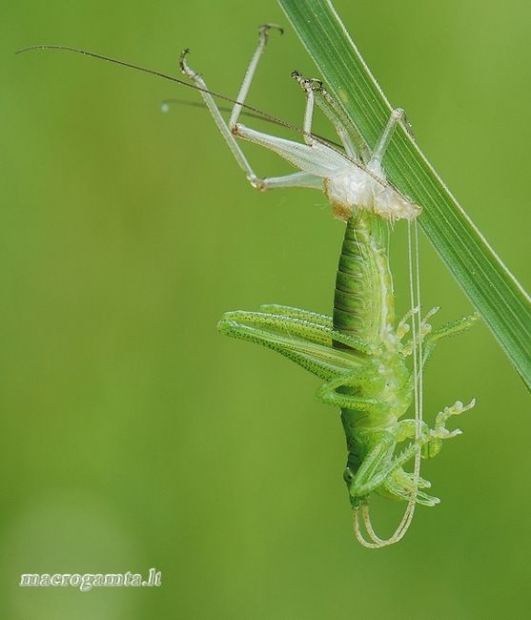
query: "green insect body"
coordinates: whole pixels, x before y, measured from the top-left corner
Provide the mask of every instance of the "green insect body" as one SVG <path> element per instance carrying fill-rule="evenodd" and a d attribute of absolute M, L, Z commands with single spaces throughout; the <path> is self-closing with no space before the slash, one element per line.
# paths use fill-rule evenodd
<path fill-rule="evenodd" d="M 370 214 L 360 212 L 347 223 L 336 279 L 333 314 L 333 329 L 359 340 L 366 358 L 361 365 L 353 370 L 348 379 L 340 374 L 338 388 L 324 390 L 323 399 L 341 407 L 341 418 L 347 441 L 348 459 L 344 475 L 353 507 L 357 508 L 361 499 L 374 489 L 375 476 L 371 474 L 373 453 L 387 453 L 385 446 L 393 447 L 398 430 L 398 420 L 410 407 L 413 397 L 413 383 L 404 358 L 400 353 L 400 340 L 396 335 L 393 287 L 386 248 L 388 232 L 385 222 Z M 394 475 L 383 476 L 379 471 L 381 482 L 380 487 L 393 494 Z M 357 348 L 334 341 L 333 347 L 347 351 L 359 352 L 360 344 Z"/>
<path fill-rule="evenodd" d="M 432 432 L 423 424 L 420 438 L 415 440 L 416 420 L 399 420 L 413 406 L 415 377 L 406 364 L 406 359 L 412 352 L 411 342 L 403 345 L 405 321 L 395 326 L 393 283 L 387 255 L 388 225 L 380 217 L 362 211 L 348 221 L 339 262 L 334 299 L 333 329 L 361 341 L 357 348 L 334 341 L 333 346 L 342 350 L 366 351 L 364 363 L 346 375 L 341 375 L 322 388 L 320 393 L 323 400 L 341 407 L 341 417 L 347 441 L 348 455 L 347 467 L 344 474 L 353 508 L 357 508 L 373 490 L 392 499 L 407 500 L 416 492 L 416 502 L 431 506 L 439 501 L 420 491 L 413 476 L 405 472 L 402 467 L 420 448 L 424 457 L 435 456 L 440 449 L 441 439 L 456 435 L 445 430 L 444 424 L 448 416 L 462 411 L 458 404 L 439 418 Z M 419 337 L 424 339 L 425 350 L 428 354 L 431 349 L 428 324 L 425 324 Z M 395 456 L 395 449 L 398 443 L 407 439 L 414 440 L 402 454 Z M 471 320 L 465 319 L 457 328 L 466 328 Z M 421 486 L 429 486 L 423 480 Z"/>
<path fill-rule="evenodd" d="M 414 403 L 416 376 L 408 367 L 407 360 L 422 340 L 424 357 L 419 362 L 421 369 L 439 338 L 467 330 L 475 318 L 468 317 L 435 331 L 423 320 L 415 343 L 412 338 L 406 339 L 409 315 L 396 326 L 392 277 L 387 256 L 388 223 L 376 215 L 360 209 L 347 222 L 337 275 L 332 318 L 299 309 L 276 305 L 262 306 L 259 312 L 227 312 L 217 326 L 222 333 L 266 346 L 289 358 L 325 381 L 317 393 L 319 400 L 340 407 L 348 454 L 344 476 L 355 518 L 356 534 L 364 546 L 378 547 L 395 542 L 401 538 L 409 523 L 390 539 L 381 539 L 373 532 L 368 515 L 368 498 L 372 492 L 393 499 L 433 506 L 440 501 L 421 490 L 430 487 L 428 482 L 402 468 L 418 455 L 433 457 L 439 452 L 442 440 L 455 436 L 461 432 L 446 430 L 447 419 L 473 406 L 473 402 L 465 407 L 459 402 L 438 414 L 433 430 L 422 422 L 419 433 L 417 419 L 401 419 Z M 359 509 L 372 540 L 366 541 L 359 530 Z M 405 449 L 398 451 L 399 445 L 405 443 Z"/>

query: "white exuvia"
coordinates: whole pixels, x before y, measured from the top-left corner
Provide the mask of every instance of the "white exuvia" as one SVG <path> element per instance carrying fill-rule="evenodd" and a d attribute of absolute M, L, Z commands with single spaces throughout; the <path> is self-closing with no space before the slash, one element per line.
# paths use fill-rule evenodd
<path fill-rule="evenodd" d="M 368 210 L 388 220 L 405 219 L 411 221 L 420 214 L 421 209 L 392 187 L 388 182 L 382 167 L 382 159 L 397 124 L 404 123 L 404 111 L 398 108 L 392 112 L 388 123 L 373 151 L 369 152 L 358 132 L 323 88 L 320 80 L 304 79 L 297 71 L 292 74 L 306 93 L 307 99 L 303 128 L 304 143 L 277 137 L 251 129 L 238 122 L 243 107 L 259 60 L 267 43 L 269 29 L 278 26 L 266 25 L 260 28 L 259 43 L 248 68 L 228 123 L 224 120 L 218 107 L 203 78 L 186 63 L 187 49 L 181 56 L 180 64 L 182 72 L 193 81 L 229 146 L 238 164 L 242 168 L 252 186 L 262 191 L 276 188 L 305 187 L 324 191 L 333 208 L 334 215 L 340 219 L 348 220 L 355 209 Z M 236 137 L 261 145 L 275 152 L 300 170 L 283 176 L 263 178 L 257 176 L 240 147 Z M 333 123 L 345 152 L 312 135 L 312 119 L 315 102 Z"/>

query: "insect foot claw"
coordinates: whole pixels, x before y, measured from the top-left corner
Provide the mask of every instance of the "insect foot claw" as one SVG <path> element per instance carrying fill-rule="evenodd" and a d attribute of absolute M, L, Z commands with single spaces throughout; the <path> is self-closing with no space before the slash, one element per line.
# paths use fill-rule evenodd
<path fill-rule="evenodd" d="M 397 337 L 400 342 L 406 335 L 407 335 L 410 330 L 410 325 L 404 322 L 401 322 L 398 326 L 396 332 Z"/>
<path fill-rule="evenodd" d="M 438 454 L 442 447 L 442 441 L 446 439 L 453 438 L 463 433 L 459 428 L 452 431 L 448 430 L 445 425 L 448 419 L 454 415 L 458 415 L 472 408 L 476 404 L 474 399 L 469 404 L 465 405 L 458 400 L 452 407 L 447 407 L 437 415 L 433 429 L 429 431 L 429 439 L 426 444 L 422 446 L 422 456 L 425 458 L 432 458 Z"/>
<path fill-rule="evenodd" d="M 459 428 L 451 432 L 444 426 L 451 416 L 459 415 L 475 406 L 475 403 L 475 398 L 469 404 L 465 405 L 459 400 L 450 407 L 445 407 L 445 409 L 437 415 L 435 422 L 435 427 L 432 432 L 432 436 L 441 439 L 451 438 L 463 433 Z"/>
<path fill-rule="evenodd" d="M 419 476 L 418 480 L 413 473 L 405 472 L 405 478 L 408 482 L 408 486 L 412 489 L 416 486 L 417 489 L 428 489 L 432 487 L 431 482 Z"/>
<path fill-rule="evenodd" d="M 420 477 L 419 476 L 418 483 L 418 488 L 421 489 L 428 489 L 432 487 L 431 482 L 427 480 Z"/>
<path fill-rule="evenodd" d="M 454 437 L 462 434 L 462 431 L 459 429 L 455 429 L 454 431 L 450 431 L 444 427 L 443 427 L 432 430 L 432 436 L 439 439 L 446 439 Z"/>
<path fill-rule="evenodd" d="M 190 48 L 186 48 L 182 50 L 179 60 L 179 66 L 182 73 L 186 76 L 191 79 L 198 77 L 198 75 L 188 64 L 186 58 L 190 53 Z"/>
<path fill-rule="evenodd" d="M 416 499 L 417 503 L 423 505 L 427 507 L 434 507 L 440 503 L 440 499 L 434 496 L 429 495 L 420 491 L 417 491 L 417 495 Z"/>
<path fill-rule="evenodd" d="M 265 38 L 267 41 L 267 37 L 270 30 L 277 30 L 282 36 L 284 33 L 284 29 L 282 26 L 272 23 L 266 23 L 259 26 L 259 36 Z"/>

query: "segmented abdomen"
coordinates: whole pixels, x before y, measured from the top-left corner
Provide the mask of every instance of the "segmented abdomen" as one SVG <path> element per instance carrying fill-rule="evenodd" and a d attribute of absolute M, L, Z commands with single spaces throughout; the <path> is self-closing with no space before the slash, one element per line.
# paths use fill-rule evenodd
<path fill-rule="evenodd" d="M 381 345 L 393 331 L 394 321 L 393 286 L 387 256 L 387 245 L 388 231 L 386 222 L 367 211 L 358 211 L 347 223 L 337 273 L 334 300 L 333 319 L 334 329 L 342 333 L 357 337 L 370 344 Z M 350 348 L 337 342 L 333 344 L 337 348 Z"/>

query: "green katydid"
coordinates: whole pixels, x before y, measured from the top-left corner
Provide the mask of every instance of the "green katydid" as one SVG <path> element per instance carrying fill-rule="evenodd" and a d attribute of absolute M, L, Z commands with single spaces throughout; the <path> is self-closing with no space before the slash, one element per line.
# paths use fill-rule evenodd
<path fill-rule="evenodd" d="M 217 325 L 221 333 L 260 344 L 281 353 L 325 381 L 317 394 L 322 401 L 339 407 L 347 442 L 348 458 L 344 476 L 353 510 L 356 537 L 365 547 L 376 548 L 395 543 L 403 537 L 411 522 L 416 503 L 434 507 L 440 500 L 425 493 L 430 484 L 420 477 L 420 458 L 436 456 L 443 440 L 460 434 L 460 430 L 446 430 L 447 419 L 472 408 L 474 401 L 465 406 L 458 402 L 437 415 L 433 430 L 422 419 L 422 380 L 423 368 L 437 341 L 444 336 L 463 332 L 473 323 L 475 317 L 468 317 L 433 331 L 427 321 L 435 309 L 422 321 L 413 283 L 413 260 L 410 261 L 412 299 L 410 312 L 399 324 L 395 324 L 393 286 L 387 253 L 389 222 L 401 219 L 414 223 L 421 210 L 388 183 L 382 168 L 382 160 L 396 124 L 404 122 L 403 110 L 394 110 L 374 150 L 365 144 L 356 128 L 349 123 L 318 80 L 307 80 L 297 73 L 293 74 L 307 95 L 303 132 L 304 143 L 283 139 L 250 129 L 238 122 L 256 68 L 267 42 L 270 25 L 260 27 L 258 45 L 245 76 L 228 124 L 223 118 L 202 77 L 188 66 L 185 52 L 181 59 L 181 70 L 193 81 L 251 184 L 262 191 L 275 188 L 306 187 L 324 191 L 337 217 L 347 222 L 336 281 L 333 316 L 329 317 L 296 308 L 274 305 L 262 306 L 258 312 L 228 311 Z M 258 178 L 242 151 L 236 136 L 273 150 L 300 170 L 282 177 Z M 379 538 L 372 526 L 368 504 L 372 492 L 407 502 L 406 511 L 394 534 L 386 539 Z M 333 124 L 343 148 L 339 149 L 311 134 L 314 104 L 319 106 Z M 415 419 L 400 419 L 412 405 L 415 411 Z M 402 467 L 413 460 L 415 470 L 409 474 Z M 413 356 L 413 372 L 408 369 L 405 359 Z M 412 320 L 412 335 L 407 341 L 408 320 Z M 407 441 L 406 447 L 397 454 L 397 445 Z M 367 538 L 360 526 L 360 518 L 365 526 Z"/>
<path fill-rule="evenodd" d="M 345 221 L 346 229 L 338 267 L 332 317 L 281 305 L 264 305 L 256 312 L 227 312 L 217 325 L 221 333 L 261 344 L 291 359 L 325 381 L 316 394 L 324 402 L 339 407 L 347 442 L 348 457 L 344 476 L 353 510 L 354 531 L 360 543 L 371 549 L 395 543 L 403 537 L 411 523 L 416 503 L 434 507 L 440 500 L 425 493 L 430 484 L 420 477 L 420 457 L 433 457 L 439 452 L 442 440 L 456 436 L 461 431 L 445 429 L 448 419 L 474 406 L 474 400 L 466 406 L 459 402 L 437 414 L 432 430 L 423 421 L 422 377 L 425 364 L 439 338 L 467 330 L 476 318 L 472 315 L 433 331 L 427 320 L 437 309 L 432 310 L 421 320 L 418 284 L 418 254 L 413 268 L 412 238 L 417 239 L 416 219 L 422 210 L 386 181 L 382 160 L 396 125 L 405 123 L 403 110 L 394 110 L 376 146 L 370 147 L 317 80 L 309 80 L 296 73 L 292 74 L 306 94 L 306 107 L 302 132 L 303 143 L 284 139 L 250 129 L 238 122 L 243 109 L 258 112 L 245 103 L 258 63 L 267 44 L 269 30 L 278 26 L 260 26 L 258 47 L 253 55 L 236 100 L 211 92 L 202 77 L 187 64 L 188 49 L 181 56 L 180 67 L 192 84 L 155 71 L 82 50 L 55 46 L 42 47 L 73 51 L 151 73 L 198 90 L 238 163 L 253 187 L 263 191 L 276 188 L 305 187 L 324 191 L 336 217 Z M 393 286 L 387 251 L 390 223 L 404 218 L 409 226 L 411 310 L 397 325 L 395 320 Z M 239 144 L 238 137 L 274 151 L 300 170 L 280 177 L 260 178 L 254 172 Z M 369 498 L 372 493 L 407 502 L 407 508 L 394 534 L 384 540 L 375 533 L 370 517 Z M 341 143 L 339 147 L 312 134 L 312 118 L 315 104 L 321 109 L 333 125 Z M 234 103 L 228 123 L 224 119 L 214 97 Z M 413 405 L 414 419 L 401 419 Z M 406 472 L 403 467 L 413 461 L 413 472 Z M 413 359 L 412 370 L 406 365 L 409 357 Z"/>

